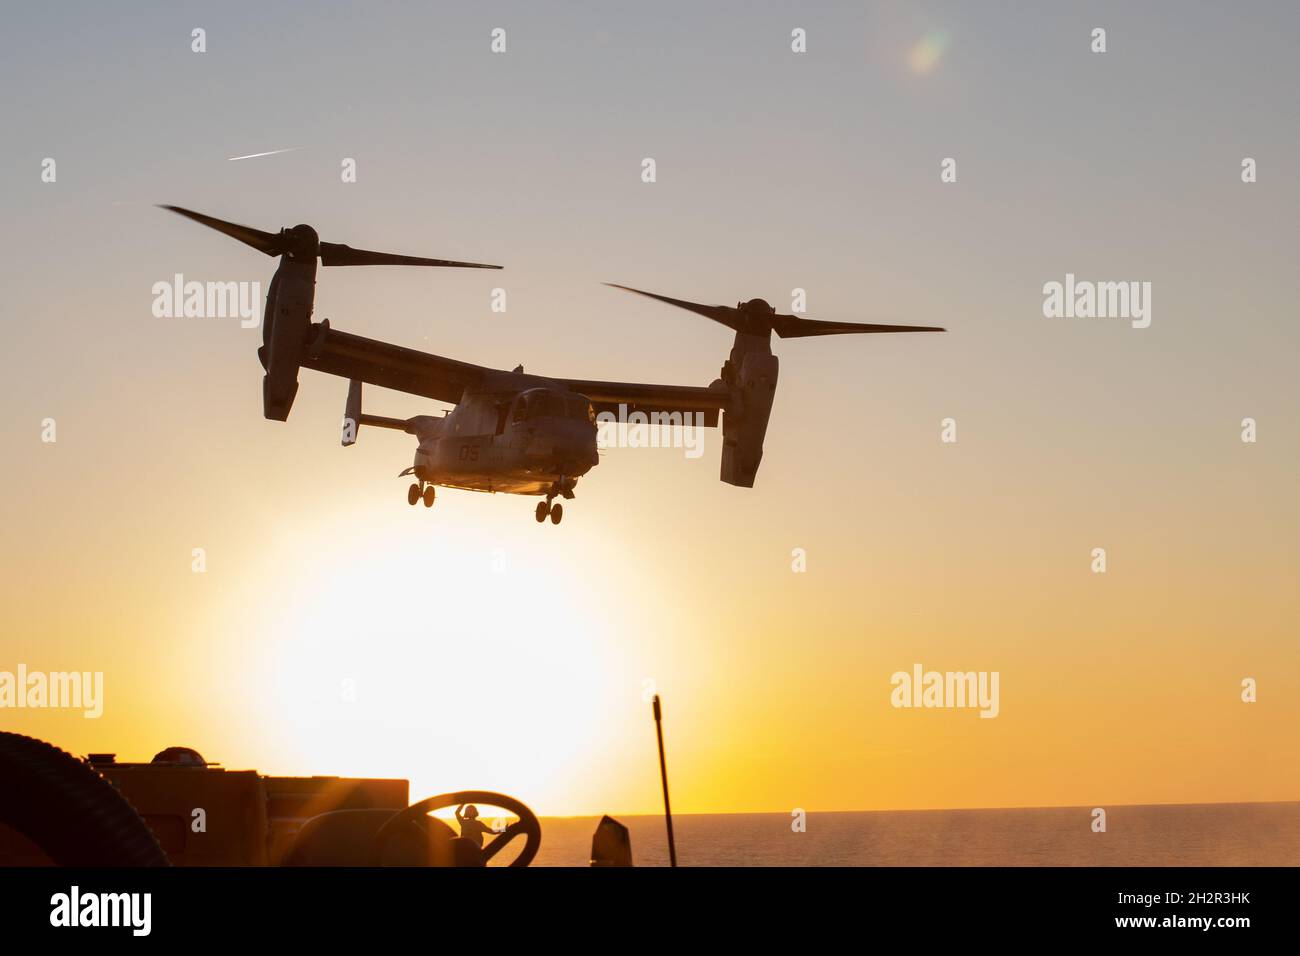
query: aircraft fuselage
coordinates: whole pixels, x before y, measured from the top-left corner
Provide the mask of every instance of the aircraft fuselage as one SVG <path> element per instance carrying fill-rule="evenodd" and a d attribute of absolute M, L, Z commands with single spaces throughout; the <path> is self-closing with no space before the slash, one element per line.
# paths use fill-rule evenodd
<path fill-rule="evenodd" d="M 560 389 L 540 387 L 506 394 L 469 394 L 445 417 L 420 416 L 413 421 L 419 442 L 411 473 L 424 482 L 452 488 L 527 495 L 546 495 L 567 487 L 597 464 L 596 423 L 587 397 Z"/>

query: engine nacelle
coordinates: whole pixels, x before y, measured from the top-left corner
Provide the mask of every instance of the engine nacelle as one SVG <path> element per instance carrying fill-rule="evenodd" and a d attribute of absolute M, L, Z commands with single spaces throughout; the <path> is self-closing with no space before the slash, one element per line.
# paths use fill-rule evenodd
<path fill-rule="evenodd" d="M 724 412 L 722 425 L 723 437 L 720 477 L 723 482 L 742 487 L 752 487 L 763 455 L 763 444 L 774 399 L 779 369 L 779 359 L 768 351 L 745 351 L 742 347 L 742 335 L 737 335 L 737 344 L 722 374 L 732 396 L 731 406 Z"/>
<path fill-rule="evenodd" d="M 266 373 L 263 379 L 264 416 L 268 419 L 286 421 L 298 390 L 298 372 L 306 347 L 314 304 L 316 262 L 314 258 L 294 260 L 286 256 L 282 260 L 269 288 L 263 329 L 264 345 L 260 355 Z"/>

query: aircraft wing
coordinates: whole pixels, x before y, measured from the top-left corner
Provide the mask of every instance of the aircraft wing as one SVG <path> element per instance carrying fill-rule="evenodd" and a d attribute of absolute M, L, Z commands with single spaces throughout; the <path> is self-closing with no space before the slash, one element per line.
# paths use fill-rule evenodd
<path fill-rule="evenodd" d="M 714 427 L 718 426 L 719 412 L 727 407 L 729 397 L 726 389 L 691 386 L 679 386 L 567 379 L 554 379 L 560 384 L 571 390 L 587 396 L 591 401 L 598 415 L 604 412 L 620 415 L 620 406 L 626 405 L 626 412 L 661 413 L 701 414 L 704 425 Z"/>
<path fill-rule="evenodd" d="M 466 388 L 499 386 L 511 373 L 458 361 L 336 330 L 322 324 L 316 327 L 318 338 L 308 346 L 302 360 L 302 367 L 451 404 L 459 403 Z M 701 414 L 704 426 L 718 426 L 719 411 L 727 407 L 729 393 L 721 388 L 594 381 L 528 375 L 512 381 L 521 389 L 550 382 L 589 397 L 597 413 L 620 414 L 620 406 L 626 406 L 626 412 Z"/>
<path fill-rule="evenodd" d="M 494 373 L 490 369 L 327 328 L 322 331 L 320 340 L 309 347 L 302 361 L 303 367 L 452 404 L 458 403 L 467 387 L 478 384 Z"/>

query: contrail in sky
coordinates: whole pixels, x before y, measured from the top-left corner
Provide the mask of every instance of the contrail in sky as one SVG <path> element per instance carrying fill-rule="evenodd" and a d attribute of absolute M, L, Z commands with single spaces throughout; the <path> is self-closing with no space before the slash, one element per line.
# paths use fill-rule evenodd
<path fill-rule="evenodd" d="M 275 150 L 233 157 L 229 157 L 227 161 L 234 161 L 268 156 L 295 151 L 301 147 L 294 147 L 292 148 Z"/>

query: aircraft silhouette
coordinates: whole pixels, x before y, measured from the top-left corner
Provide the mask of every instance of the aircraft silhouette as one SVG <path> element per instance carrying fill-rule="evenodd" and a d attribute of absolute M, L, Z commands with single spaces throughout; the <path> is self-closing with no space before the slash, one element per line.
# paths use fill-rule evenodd
<path fill-rule="evenodd" d="M 779 364 L 770 347 L 771 333 L 787 338 L 853 333 L 940 332 L 938 327 L 829 322 L 781 314 L 761 298 L 728 306 L 700 304 L 617 285 L 612 286 L 686 309 L 723 324 L 735 332 L 734 344 L 718 378 L 707 387 L 596 381 L 529 374 L 474 365 L 335 330 L 326 321 L 312 322 L 317 266 L 394 265 L 500 269 L 494 265 L 379 253 L 321 241 L 312 226 L 300 225 L 270 233 L 167 204 L 166 208 L 280 259 L 267 294 L 261 349 L 264 416 L 273 420 L 286 421 L 297 392 L 300 367 L 349 378 L 342 444 L 353 445 L 361 425 L 402 430 L 419 440 L 413 465 L 399 474 L 415 478 L 408 490 L 408 503 L 434 504 L 435 486 L 546 497 L 536 506 L 535 519 L 559 524 L 564 508 L 555 498 L 573 499 L 577 480 L 597 464 L 597 417 L 623 420 L 640 411 L 651 423 L 722 425 L 721 481 L 741 487 L 753 487 L 774 397 Z M 362 383 L 410 393 L 456 406 L 447 415 L 396 419 L 366 414 L 362 409 Z"/>

